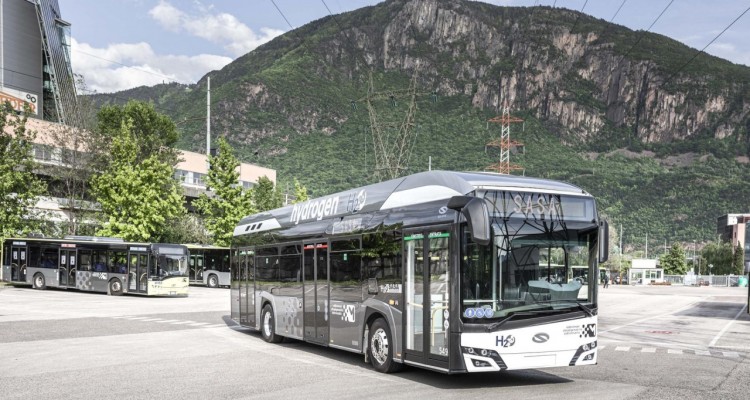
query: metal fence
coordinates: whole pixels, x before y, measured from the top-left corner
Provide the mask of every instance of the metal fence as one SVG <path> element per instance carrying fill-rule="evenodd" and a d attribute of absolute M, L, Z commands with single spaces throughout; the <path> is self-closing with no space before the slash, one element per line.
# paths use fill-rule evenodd
<path fill-rule="evenodd" d="M 735 275 L 691 275 L 693 276 L 685 275 L 664 275 L 664 282 L 668 282 L 673 285 L 717 286 L 721 286 L 730 287 L 739 285 L 741 276 Z"/>

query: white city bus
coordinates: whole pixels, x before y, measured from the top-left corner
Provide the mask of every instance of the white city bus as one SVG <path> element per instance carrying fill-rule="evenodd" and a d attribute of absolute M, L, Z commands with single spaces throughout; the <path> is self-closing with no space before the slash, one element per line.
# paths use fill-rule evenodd
<path fill-rule="evenodd" d="M 119 238 L 87 237 L 78 236 L 61 239 L 37 238 L 11 238 L 4 241 L 3 280 L 14 284 L 29 285 L 36 289 L 55 288 L 97 292 L 119 295 L 126 293 L 154 296 L 188 296 L 187 248 L 181 245 L 167 244 L 126 242 Z"/>
<path fill-rule="evenodd" d="M 607 223 L 598 219 L 594 198 L 576 186 L 554 181 L 496 174 L 430 171 L 342 192 L 243 218 L 235 229 L 232 250 L 231 317 L 242 325 L 259 330 L 266 341 L 275 343 L 286 337 L 364 354 L 378 372 L 391 372 L 406 364 L 448 373 L 458 373 L 597 364 L 597 285 L 574 277 L 597 277 L 598 263 L 607 260 Z M 586 273 L 572 269 L 583 263 Z"/>
<path fill-rule="evenodd" d="M 193 244 L 186 244 L 189 254 L 189 276 L 191 284 L 205 285 L 211 288 L 226 287 L 230 287 L 230 249 L 227 247 Z"/>

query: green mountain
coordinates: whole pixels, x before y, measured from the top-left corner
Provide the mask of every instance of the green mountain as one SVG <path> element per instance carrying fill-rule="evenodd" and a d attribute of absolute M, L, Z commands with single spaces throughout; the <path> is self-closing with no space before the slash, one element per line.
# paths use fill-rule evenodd
<path fill-rule="evenodd" d="M 236 147 L 241 160 L 278 169 L 281 188 L 292 188 L 290 182 L 296 177 L 314 197 L 375 181 L 376 154 L 371 115 L 384 136 L 396 137 L 408 114 L 414 124 L 402 141 L 407 144 L 403 174 L 432 169 L 482 170 L 499 160 L 498 148 L 486 145 L 500 136 L 501 126 L 487 121 L 501 113 L 500 106 L 507 100 L 512 114 L 525 122 L 511 125 L 511 139 L 525 144 L 511 151 L 511 162 L 523 168 L 513 173 L 563 180 L 580 186 L 600 199 L 600 211 L 616 226 L 622 225 L 626 244 L 642 247 L 646 236 L 655 244 L 714 239 L 717 216 L 732 212 L 747 212 L 750 186 L 750 68 L 704 54 L 664 36 L 630 29 L 570 10 L 546 7 L 500 7 L 478 2 L 446 0 L 390 0 L 377 5 L 317 20 L 283 35 L 232 62 L 221 70 L 211 72 L 211 135 L 223 135 Z M 160 85 L 117 92 L 116 97 L 149 100 L 176 120 L 183 134 L 181 147 L 200 152 L 205 146 L 206 77 L 194 85 Z"/>

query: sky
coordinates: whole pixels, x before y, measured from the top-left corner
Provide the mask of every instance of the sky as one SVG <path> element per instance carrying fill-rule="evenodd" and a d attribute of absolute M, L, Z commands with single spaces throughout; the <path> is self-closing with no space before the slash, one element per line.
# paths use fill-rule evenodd
<path fill-rule="evenodd" d="M 83 75 L 89 91 L 108 93 L 145 85 L 149 86 L 165 82 L 195 83 L 208 72 L 220 69 L 232 61 L 281 34 L 333 13 L 337 14 L 376 4 L 377 0 L 83 0 L 59 0 L 62 18 L 72 24 L 72 60 L 74 73 Z M 647 30 L 673 38 L 697 50 L 701 50 L 742 14 L 736 22 L 707 48 L 705 52 L 739 64 L 750 65 L 750 0 L 487 0 L 488 3 L 506 6 L 532 6 L 538 4 L 576 10 L 636 30 Z"/>

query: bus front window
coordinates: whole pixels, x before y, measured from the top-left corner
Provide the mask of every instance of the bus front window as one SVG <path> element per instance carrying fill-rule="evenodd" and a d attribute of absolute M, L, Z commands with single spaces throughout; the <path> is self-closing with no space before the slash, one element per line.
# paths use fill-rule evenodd
<path fill-rule="evenodd" d="M 592 272 L 595 265 L 596 226 L 588 224 L 554 224 L 521 220 L 515 221 L 506 220 L 493 225 L 493 240 L 487 247 L 471 242 L 470 234 L 464 230 L 462 241 L 460 285 L 462 300 L 462 318 L 469 322 L 479 323 L 494 319 L 501 319 L 515 312 L 529 312 L 555 310 L 566 312 L 572 309 L 581 310 L 579 303 L 592 303 L 593 290 L 589 290 L 589 276 L 597 276 Z"/>
<path fill-rule="evenodd" d="M 159 276 L 163 277 L 170 276 L 187 276 L 187 256 L 177 256 L 167 255 L 159 258 L 159 267 L 158 265 Z"/>

